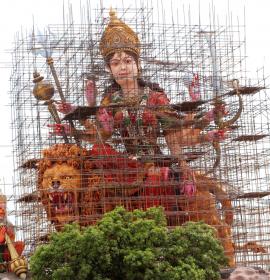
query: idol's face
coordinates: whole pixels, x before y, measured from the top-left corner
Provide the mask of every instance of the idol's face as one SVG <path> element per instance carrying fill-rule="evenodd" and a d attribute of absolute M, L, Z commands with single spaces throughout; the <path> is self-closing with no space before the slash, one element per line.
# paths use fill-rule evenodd
<path fill-rule="evenodd" d="M 42 182 L 41 187 L 41 196 L 42 202 L 45 207 L 49 220 L 54 222 L 56 226 L 62 225 L 66 223 L 78 220 L 78 216 L 79 210 L 78 201 L 81 185 L 81 172 L 77 169 L 64 163 L 62 164 L 55 164 L 51 167 L 47 168 L 44 173 Z"/>
<path fill-rule="evenodd" d="M 116 52 L 109 61 L 109 65 L 111 73 L 114 78 L 119 85 L 121 86 L 126 84 L 132 82 L 137 79 L 138 75 L 138 67 L 135 60 L 133 56 L 130 55 L 125 52 Z"/>

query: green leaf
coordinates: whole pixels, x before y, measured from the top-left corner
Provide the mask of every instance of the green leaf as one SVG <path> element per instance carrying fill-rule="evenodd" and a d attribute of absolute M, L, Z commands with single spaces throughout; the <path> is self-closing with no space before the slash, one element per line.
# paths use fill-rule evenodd
<path fill-rule="evenodd" d="M 163 208 L 159 207 L 150 208 L 145 211 L 139 210 L 128 212 L 122 207 L 118 207 L 112 211 L 106 214 L 96 225 L 87 227 L 82 229 L 76 224 L 65 226 L 63 231 L 52 234 L 50 242 L 37 248 L 30 260 L 30 267 L 33 280 L 70 279 L 119 280 L 123 279 L 136 280 L 158 279 L 162 280 L 183 279 L 212 280 L 219 279 L 219 268 L 227 263 L 221 244 L 215 237 L 215 229 L 201 222 L 197 223 L 191 222 L 172 230 L 168 230 Z"/>

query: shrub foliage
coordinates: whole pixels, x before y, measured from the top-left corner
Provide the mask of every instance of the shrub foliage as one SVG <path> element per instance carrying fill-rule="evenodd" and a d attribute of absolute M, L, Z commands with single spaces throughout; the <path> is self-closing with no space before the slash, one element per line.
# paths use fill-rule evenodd
<path fill-rule="evenodd" d="M 219 279 L 219 268 L 227 263 L 222 247 L 216 238 L 214 229 L 202 222 L 197 223 L 189 222 L 180 227 L 170 230 L 166 226 L 166 219 L 162 208 L 150 208 L 146 211 L 136 210 L 128 213 L 122 206 L 104 215 L 104 216 L 96 225 L 80 229 L 78 225 L 66 225 L 63 231 L 52 234 L 49 244 L 39 246 L 30 260 L 30 269 L 34 280 L 45 280 L 49 279 L 60 280 L 88 279 L 99 280 L 159 280 L 187 280 L 204 280 Z"/>

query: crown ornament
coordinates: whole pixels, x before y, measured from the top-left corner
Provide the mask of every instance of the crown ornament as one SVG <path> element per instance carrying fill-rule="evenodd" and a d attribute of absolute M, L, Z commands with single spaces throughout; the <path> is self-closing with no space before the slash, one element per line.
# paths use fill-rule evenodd
<path fill-rule="evenodd" d="M 137 35 L 130 27 L 117 17 L 116 12 L 111 9 L 109 15 L 110 13 L 110 20 L 103 34 L 101 39 L 99 48 L 102 55 L 105 60 L 110 54 L 117 52 L 125 51 L 129 51 L 139 56 L 140 52 L 140 43 L 139 39 Z"/>

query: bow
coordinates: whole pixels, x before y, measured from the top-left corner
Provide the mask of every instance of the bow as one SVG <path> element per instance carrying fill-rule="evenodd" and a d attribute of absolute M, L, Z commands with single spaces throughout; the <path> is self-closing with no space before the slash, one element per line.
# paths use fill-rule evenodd
<path fill-rule="evenodd" d="M 214 106 L 214 122 L 218 129 L 218 133 L 224 133 L 224 130 L 228 129 L 240 118 L 243 108 L 243 101 L 239 89 L 239 83 L 237 79 L 234 79 L 232 82 L 233 87 L 238 98 L 238 109 L 234 116 L 230 119 L 225 121 L 224 116 L 226 115 L 225 111 L 225 107 L 226 103 L 222 99 L 220 94 L 223 90 L 223 83 L 221 75 L 221 71 L 218 63 L 217 62 L 218 57 L 216 51 L 216 45 L 215 38 L 212 37 L 213 33 L 207 32 L 199 32 L 204 35 L 209 46 L 212 68 L 212 77 L 214 100 L 213 104 Z M 214 149 L 216 154 L 216 158 L 212 168 L 205 174 L 214 173 L 216 169 L 220 164 L 221 156 L 221 148 L 219 138 L 218 136 L 212 143 Z"/>

